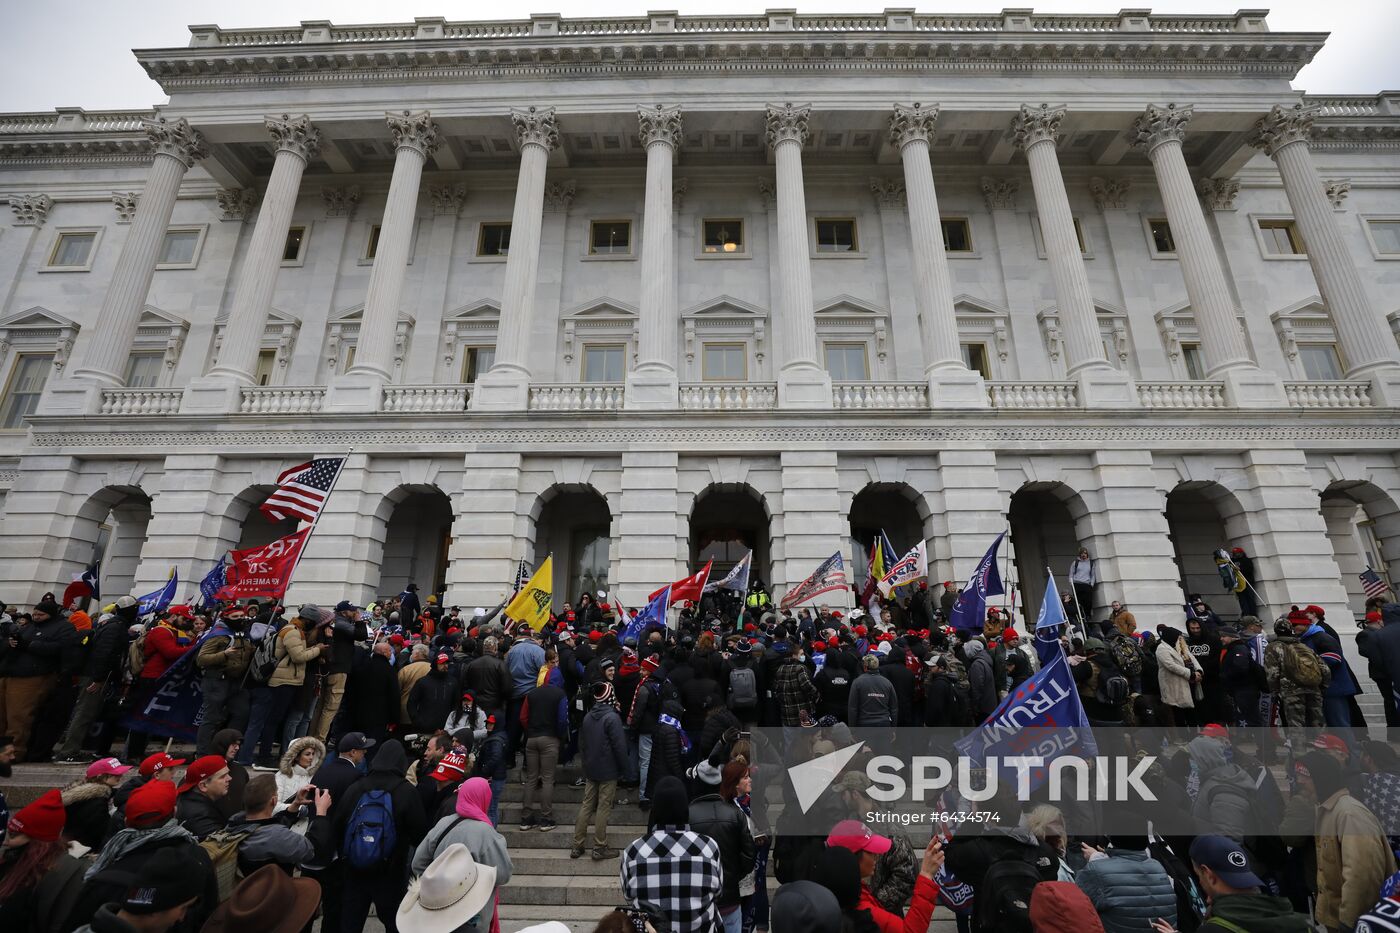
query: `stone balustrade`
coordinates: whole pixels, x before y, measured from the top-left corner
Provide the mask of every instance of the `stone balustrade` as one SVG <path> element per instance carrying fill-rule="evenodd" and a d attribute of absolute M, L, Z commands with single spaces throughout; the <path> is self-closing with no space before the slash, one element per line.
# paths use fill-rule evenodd
<path fill-rule="evenodd" d="M 860 409 L 928 409 L 928 385 L 924 383 L 895 383 L 862 382 L 858 383 L 837 383 L 833 385 L 833 406 L 839 410 Z"/>
<path fill-rule="evenodd" d="M 184 391 L 177 389 L 139 388 L 104 389 L 101 395 L 99 414 L 106 416 L 145 416 L 175 414 L 179 411 Z"/>
<path fill-rule="evenodd" d="M 530 386 L 528 408 L 533 411 L 618 411 L 622 409 L 624 400 L 624 386 L 620 384 L 589 383 L 585 384 L 547 384 Z"/>
<path fill-rule="evenodd" d="M 1226 401 L 1223 383 L 1194 381 L 1190 382 L 1138 382 L 1136 386 L 1141 407 L 1149 409 L 1192 410 L 1226 408 Z"/>
<path fill-rule="evenodd" d="M 306 414 L 320 412 L 326 391 L 325 387 L 245 387 L 241 389 L 240 413 L 261 415 Z"/>
<path fill-rule="evenodd" d="M 680 405 L 683 410 L 771 410 L 777 407 L 777 386 L 773 383 L 696 383 L 680 385 Z"/>
<path fill-rule="evenodd" d="M 462 412 L 466 410 L 472 387 L 466 384 L 450 385 L 402 385 L 385 387 L 383 411 L 398 413 L 429 413 Z"/>
<path fill-rule="evenodd" d="M 992 408 L 1001 409 L 1030 409 L 1034 410 L 1057 409 L 1070 409 L 1078 407 L 1077 384 L 1068 382 L 990 382 L 988 386 Z"/>
<path fill-rule="evenodd" d="M 1295 408 L 1318 409 L 1367 408 L 1374 407 L 1370 395 L 1370 384 L 1365 382 L 1314 381 L 1310 382 L 1285 382 L 1285 389 L 1290 406 Z"/>

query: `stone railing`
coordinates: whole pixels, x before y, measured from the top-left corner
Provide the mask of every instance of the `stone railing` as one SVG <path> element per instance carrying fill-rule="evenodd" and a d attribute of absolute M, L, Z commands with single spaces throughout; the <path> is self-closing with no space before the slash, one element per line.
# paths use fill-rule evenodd
<path fill-rule="evenodd" d="M 897 383 L 857 382 L 857 383 L 833 383 L 833 406 L 839 410 L 862 409 L 928 409 L 928 385 L 924 383 Z"/>
<path fill-rule="evenodd" d="M 96 132 L 136 132 L 142 129 L 142 120 L 155 117 L 155 110 L 135 111 L 98 111 L 66 110 L 61 114 L 57 112 L 37 113 L 19 113 L 0 116 L 0 135 L 34 134 L 75 131 Z"/>
<path fill-rule="evenodd" d="M 680 385 L 680 407 L 684 410 L 770 410 L 777 407 L 777 388 L 775 383 L 695 383 Z"/>
<path fill-rule="evenodd" d="M 998 409 L 1070 409 L 1078 407 L 1076 383 L 1066 382 L 989 382 L 988 387 L 991 406 Z"/>
<path fill-rule="evenodd" d="M 1225 408 L 1226 404 L 1223 384 L 1212 382 L 1137 382 L 1136 387 L 1141 407 L 1149 409 L 1183 409 L 1192 410 Z"/>
<path fill-rule="evenodd" d="M 402 385 L 385 387 L 383 411 L 395 413 L 428 413 L 461 412 L 466 411 L 472 387 L 466 384 L 444 385 Z"/>
<path fill-rule="evenodd" d="M 250 387 L 241 388 L 240 413 L 264 415 L 271 414 L 307 414 L 320 412 L 326 391 L 324 387 Z"/>
<path fill-rule="evenodd" d="M 1347 382 L 1313 381 L 1309 382 L 1288 382 L 1284 384 L 1288 401 L 1291 407 L 1336 409 L 1343 408 L 1373 408 L 1369 382 Z"/>
<path fill-rule="evenodd" d="M 102 415 L 119 416 L 145 416 L 175 414 L 179 411 L 184 391 L 177 389 L 138 388 L 121 388 L 102 390 L 99 412 Z"/>
<path fill-rule="evenodd" d="M 530 387 L 528 406 L 531 411 L 617 411 L 622 409 L 624 400 L 624 386 L 620 384 L 566 384 L 536 385 Z"/>

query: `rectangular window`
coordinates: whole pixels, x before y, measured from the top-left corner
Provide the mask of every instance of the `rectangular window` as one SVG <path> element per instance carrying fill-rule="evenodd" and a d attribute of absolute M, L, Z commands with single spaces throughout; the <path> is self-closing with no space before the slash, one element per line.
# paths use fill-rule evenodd
<path fill-rule="evenodd" d="M 269 349 L 259 350 L 254 372 L 254 385 L 265 386 L 270 384 L 276 365 L 277 350 Z"/>
<path fill-rule="evenodd" d="M 743 221 L 739 219 L 722 219 L 718 220 L 704 220 L 703 225 L 703 252 L 709 254 L 741 253 L 744 249 L 743 230 Z"/>
<path fill-rule="evenodd" d="M 746 347 L 742 344 L 704 344 L 702 359 L 702 376 L 703 380 L 728 381 L 746 381 Z"/>
<path fill-rule="evenodd" d="M 511 232 L 511 223 L 482 223 L 480 227 L 479 237 L 476 254 L 480 257 L 503 256 L 508 255 Z"/>
<path fill-rule="evenodd" d="M 961 252 L 972 252 L 973 248 L 969 220 L 965 218 L 947 218 L 941 220 L 943 244 L 946 252 L 954 253 Z"/>
<path fill-rule="evenodd" d="M 1368 224 L 1370 232 L 1378 253 L 1382 255 L 1400 255 L 1400 220 L 1369 220 Z"/>
<path fill-rule="evenodd" d="M 125 380 L 125 385 L 130 388 L 152 388 L 159 385 L 162 367 L 164 363 L 164 352 L 137 352 L 130 355 L 128 362 Z"/>
<path fill-rule="evenodd" d="M 157 262 L 157 266 L 190 266 L 194 264 L 201 235 L 199 229 L 183 229 L 181 230 L 168 230 L 165 235 Z"/>
<path fill-rule="evenodd" d="M 475 383 L 480 376 L 491 368 L 494 363 L 495 347 L 480 346 L 466 348 L 463 363 L 462 382 L 469 384 Z"/>
<path fill-rule="evenodd" d="M 96 233 L 61 233 L 56 242 L 48 264 L 52 267 L 83 267 L 89 264 L 96 237 Z"/>
<path fill-rule="evenodd" d="M 971 370 L 978 373 L 985 379 L 990 380 L 991 376 L 988 356 L 985 344 L 978 343 L 970 344 L 961 344 L 964 364 Z"/>
<path fill-rule="evenodd" d="M 816 219 L 816 252 L 838 253 L 859 251 L 856 233 L 856 222 L 852 219 Z"/>
<path fill-rule="evenodd" d="M 1330 344 L 1299 345 L 1299 357 L 1304 369 L 1306 378 L 1311 381 L 1336 381 L 1342 379 L 1342 366 L 1335 346 Z"/>
<path fill-rule="evenodd" d="M 289 228 L 282 258 L 282 263 L 297 263 L 302 261 L 304 247 L 306 240 L 307 228 L 303 226 L 293 226 Z"/>
<path fill-rule="evenodd" d="M 625 345 L 593 345 L 585 346 L 583 354 L 583 369 L 582 378 L 584 382 L 595 383 L 620 383 L 624 381 L 624 367 Z"/>
<path fill-rule="evenodd" d="M 375 258 L 382 228 L 380 224 L 372 224 L 370 228 L 365 251 L 364 259 L 371 260 Z"/>
<path fill-rule="evenodd" d="M 54 355 L 50 353 L 18 355 L 2 402 L 0 406 L 0 429 L 22 429 L 24 417 L 35 410 L 53 365 Z"/>
<path fill-rule="evenodd" d="M 1200 381 L 1205 379 L 1205 369 L 1199 344 L 1182 344 L 1181 348 L 1183 361 L 1189 380 Z"/>
<path fill-rule="evenodd" d="M 866 348 L 864 344 L 825 344 L 826 369 L 834 382 L 865 381 L 869 379 L 866 355 Z"/>
<path fill-rule="evenodd" d="M 1305 251 L 1302 239 L 1293 220 L 1259 220 L 1258 225 L 1263 238 L 1266 253 L 1273 255 L 1304 255 Z"/>
<path fill-rule="evenodd" d="M 1039 216 L 1035 215 L 1033 219 L 1033 234 L 1039 257 L 1043 259 L 1047 257 L 1043 231 Z M 1080 219 L 1076 216 L 1072 218 L 1073 226 L 1076 238 L 1081 254 L 1087 257 L 1090 255 Z"/>
<path fill-rule="evenodd" d="M 356 354 L 356 345 L 352 343 L 345 346 L 343 352 L 343 356 L 340 373 L 344 374 L 353 366 Z"/>
<path fill-rule="evenodd" d="M 623 255 L 631 253 L 630 236 L 631 225 L 629 221 L 595 221 L 591 223 L 589 252 L 593 255 Z"/>
<path fill-rule="evenodd" d="M 1161 218 L 1152 218 L 1147 221 L 1152 242 L 1153 251 L 1158 254 L 1176 253 L 1174 241 L 1168 221 Z"/>

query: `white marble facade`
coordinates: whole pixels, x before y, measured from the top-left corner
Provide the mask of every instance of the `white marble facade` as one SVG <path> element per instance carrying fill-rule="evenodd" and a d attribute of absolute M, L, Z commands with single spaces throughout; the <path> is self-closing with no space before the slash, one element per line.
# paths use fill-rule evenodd
<path fill-rule="evenodd" d="M 1274 33 L 1257 10 L 1222 16 L 927 15 L 895 9 L 869 16 L 744 15 L 452 22 L 234 30 L 194 25 L 188 46 L 134 53 L 171 100 L 152 111 L 0 114 L 0 193 L 12 210 L 0 233 L 0 489 L 0 599 L 26 603 L 102 555 L 107 592 L 154 589 L 173 567 L 192 581 L 226 549 L 275 536 L 254 508 L 280 470 L 301 459 L 350 451 L 346 471 L 307 552 L 292 599 L 367 598 L 414 580 L 465 606 L 494 603 L 520 561 L 555 552 L 560 590 L 604 580 L 630 603 L 680 575 L 711 538 L 755 544 L 763 577 L 784 590 L 839 547 L 859 574 L 864 528 L 885 527 L 901 546 L 925 536 L 937 579 L 964 579 L 992 537 L 1011 523 L 1018 600 L 1038 601 L 1045 562 L 1061 574 L 1079 541 L 1099 557 L 1104 599 L 1125 598 L 1147 622 L 1175 619 L 1183 584 L 1228 609 L 1207 557 L 1221 543 L 1246 547 L 1271 610 L 1306 600 L 1344 616 L 1360 608 L 1356 571 L 1400 562 L 1400 96 L 1308 97 L 1289 83 L 1325 36 Z"/>

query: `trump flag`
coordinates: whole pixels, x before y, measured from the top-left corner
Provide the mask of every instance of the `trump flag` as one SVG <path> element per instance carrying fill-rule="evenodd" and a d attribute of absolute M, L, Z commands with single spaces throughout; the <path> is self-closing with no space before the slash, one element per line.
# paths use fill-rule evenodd
<path fill-rule="evenodd" d="M 309 527 L 264 545 L 230 553 L 232 560 L 226 569 L 226 582 L 215 594 L 216 599 L 228 601 L 249 598 L 281 598 L 284 594 L 312 528 Z"/>

